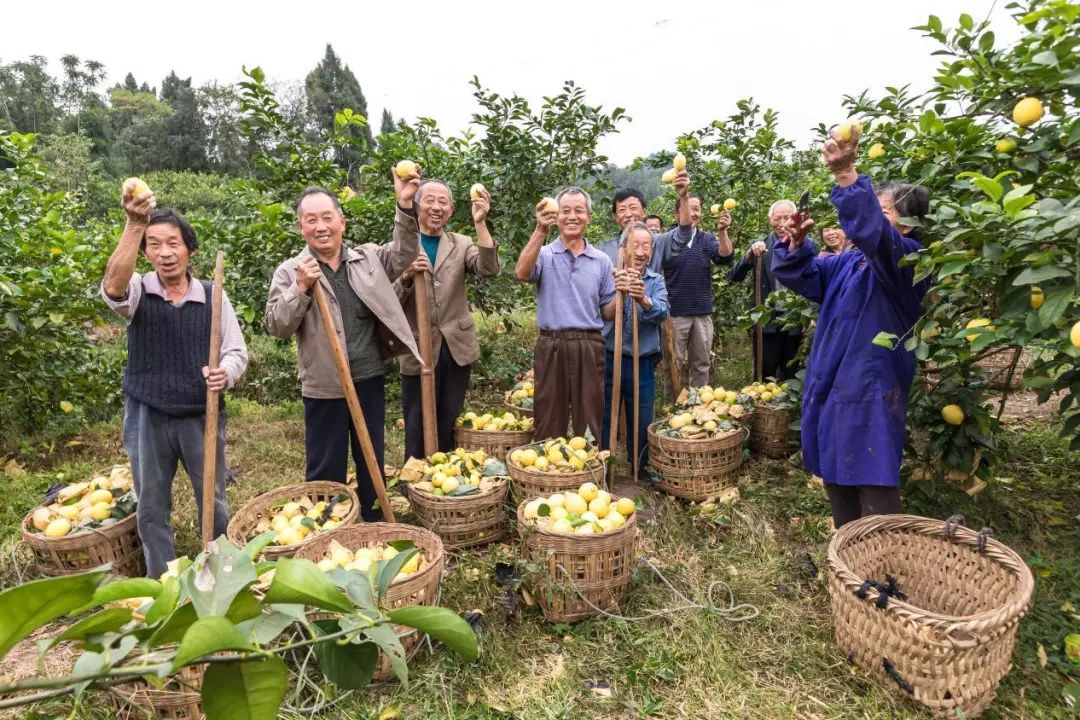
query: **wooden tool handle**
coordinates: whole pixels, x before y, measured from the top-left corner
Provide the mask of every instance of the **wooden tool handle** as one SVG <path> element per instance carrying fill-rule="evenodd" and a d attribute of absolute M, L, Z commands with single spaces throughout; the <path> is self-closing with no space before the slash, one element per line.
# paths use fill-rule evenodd
<path fill-rule="evenodd" d="M 633 481 L 638 483 L 640 454 L 639 450 L 640 434 L 640 420 L 639 416 L 640 408 L 640 363 L 638 306 L 636 300 L 632 300 L 632 353 L 633 389 L 633 448 L 632 453 L 633 459 Z"/>
<path fill-rule="evenodd" d="M 219 391 L 212 390 L 207 387 L 204 433 L 204 453 L 201 512 L 202 523 L 201 532 L 202 544 L 204 548 L 213 540 L 216 492 L 216 474 L 217 436 L 219 421 Z M 216 258 L 212 295 L 210 340 L 208 366 L 211 371 L 218 369 L 220 358 L 224 252 L 218 251 Z"/>
<path fill-rule="evenodd" d="M 435 397 L 435 384 L 431 343 L 430 308 L 428 294 L 428 279 L 426 271 L 414 275 L 414 298 L 416 309 L 418 340 L 422 364 L 420 380 L 421 392 L 421 411 L 423 431 L 424 453 L 429 457 L 438 451 L 437 421 Z"/>
<path fill-rule="evenodd" d="M 755 345 L 756 349 L 755 358 L 755 378 L 760 382 L 764 382 L 763 371 L 763 330 L 760 318 L 755 324 Z M 754 291 L 755 295 L 755 306 L 760 306 L 762 302 L 761 284 L 762 280 L 761 274 L 762 270 L 762 265 L 761 254 L 755 257 Z"/>
<path fill-rule="evenodd" d="M 353 384 L 346 354 L 338 337 L 329 305 L 319 281 L 313 287 L 315 298 L 338 374 L 341 386 L 346 399 L 353 425 L 360 443 L 364 460 L 380 503 L 380 507 L 384 520 L 388 522 L 396 522 L 383 480 L 382 470 L 377 460 L 359 401 Z"/>

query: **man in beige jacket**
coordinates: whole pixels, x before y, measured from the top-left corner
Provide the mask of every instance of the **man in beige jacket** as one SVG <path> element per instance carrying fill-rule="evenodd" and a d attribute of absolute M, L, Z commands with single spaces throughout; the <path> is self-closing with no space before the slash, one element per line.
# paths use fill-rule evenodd
<path fill-rule="evenodd" d="M 345 482 L 350 444 L 356 468 L 363 519 L 379 520 L 374 488 L 363 458 L 312 291 L 318 281 L 329 302 L 380 468 L 384 460 L 385 400 L 384 363 L 390 357 L 406 353 L 419 357 L 414 338 L 391 283 L 411 264 L 417 253 L 418 228 L 413 199 L 420 184 L 418 174 L 402 179 L 394 176 L 397 206 L 393 239 L 388 245 L 366 244 L 351 249 L 341 242 L 346 222 L 337 199 L 324 188 L 305 189 L 296 204 L 297 223 L 308 246 L 298 255 L 282 263 L 274 273 L 264 314 L 268 332 L 277 337 L 297 336 L 298 358 L 305 417 L 306 453 L 306 479 Z"/>
<path fill-rule="evenodd" d="M 454 213 L 453 195 L 446 183 L 436 178 L 422 181 L 414 201 L 418 210 L 420 249 L 415 261 L 394 285 L 414 333 L 417 327 L 414 279 L 418 272 L 429 272 L 428 291 L 431 333 L 431 359 L 435 366 L 435 406 L 437 420 L 438 450 L 446 452 L 454 448 L 453 425 L 463 406 L 472 364 L 479 358 L 480 350 L 466 292 L 466 273 L 488 278 L 499 272 L 497 247 L 485 223 L 490 206 L 490 197 L 486 190 L 478 188 L 471 205 L 471 213 L 477 237 L 477 245 L 466 235 L 447 232 L 445 227 Z M 405 426 L 405 457 L 424 457 L 420 389 L 420 364 L 410 357 L 403 355 L 400 359 L 402 398 Z"/>

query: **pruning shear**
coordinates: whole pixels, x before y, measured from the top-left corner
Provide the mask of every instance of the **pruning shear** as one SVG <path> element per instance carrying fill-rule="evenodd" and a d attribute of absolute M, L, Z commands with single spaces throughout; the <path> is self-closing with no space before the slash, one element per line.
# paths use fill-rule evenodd
<path fill-rule="evenodd" d="M 810 191 L 806 190 L 801 195 L 798 202 L 796 212 L 791 216 L 792 228 L 792 234 L 789 238 L 789 242 L 794 241 L 800 245 L 806 233 L 801 228 L 804 221 L 810 218 L 810 210 L 809 205 Z"/>

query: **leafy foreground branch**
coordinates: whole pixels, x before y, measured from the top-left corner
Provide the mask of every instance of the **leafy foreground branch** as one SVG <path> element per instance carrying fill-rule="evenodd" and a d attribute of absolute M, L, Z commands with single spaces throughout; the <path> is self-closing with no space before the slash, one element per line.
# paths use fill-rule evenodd
<path fill-rule="evenodd" d="M 0 709 L 21 706 L 71 694 L 80 700 L 86 692 L 137 681 L 161 688 L 186 666 L 206 666 L 200 695 L 207 720 L 276 718 L 288 684 L 289 670 L 281 655 L 311 647 L 323 676 L 344 690 L 367 686 L 383 652 L 401 683 L 408 685 L 406 654 L 394 626 L 413 628 L 445 643 L 461 657 L 472 662 L 478 655 L 476 637 L 467 623 L 448 609 L 416 605 L 383 612 L 380 602 L 400 569 L 418 552 L 415 547 L 406 548 L 391 560 L 374 563 L 366 573 L 337 570 L 325 573 L 306 559 L 255 562 L 274 534 L 265 532 L 241 549 L 220 537 L 193 561 L 183 558 L 160 580 L 134 578 L 108 582 L 109 566 L 78 574 L 29 582 L 0 592 L 0 660 L 19 642 L 47 624 L 64 617 L 78 618 L 56 637 L 38 644 L 41 653 L 61 642 L 72 642 L 83 651 L 66 677 L 30 678 L 0 687 Z M 282 639 L 287 629 L 299 625 L 302 638 L 289 643 Z"/>

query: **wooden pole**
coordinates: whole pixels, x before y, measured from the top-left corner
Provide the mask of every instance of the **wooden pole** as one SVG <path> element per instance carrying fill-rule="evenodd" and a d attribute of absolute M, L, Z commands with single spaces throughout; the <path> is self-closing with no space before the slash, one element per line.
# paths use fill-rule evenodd
<path fill-rule="evenodd" d="M 314 295 L 333 358 L 339 375 L 339 380 L 346 399 L 352 421 L 360 443 L 364 460 L 380 503 L 381 512 L 385 521 L 396 522 L 383 480 L 382 469 L 379 465 L 351 377 L 347 357 L 338 337 L 331 312 L 319 280 L 314 285 Z"/>
<path fill-rule="evenodd" d="M 677 399 L 681 390 L 681 373 L 677 356 L 676 355 L 674 341 L 674 327 L 672 318 L 669 314 L 663 322 L 664 350 L 666 357 L 671 378 L 672 398 L 673 401 Z"/>
<path fill-rule="evenodd" d="M 414 300 L 416 309 L 418 340 L 422 364 L 420 380 L 421 398 L 421 413 L 423 430 L 424 454 L 429 457 L 439 451 L 438 443 L 435 395 L 435 384 L 431 344 L 430 307 L 428 293 L 428 279 L 426 271 L 414 275 Z"/>
<path fill-rule="evenodd" d="M 613 372 L 610 417 L 609 442 L 609 451 L 614 455 L 617 441 L 621 401 L 621 380 L 622 358 L 624 299 L 621 291 L 616 291 L 616 306 L 614 319 Z M 617 269 L 621 270 L 623 266 L 624 247 L 620 245 L 617 249 Z M 614 471 L 614 463 L 609 464 L 610 472 L 605 475 L 610 484 Z"/>
<path fill-rule="evenodd" d="M 756 349 L 755 358 L 755 379 L 760 382 L 764 382 L 763 369 L 763 330 L 760 318 L 755 325 L 755 345 Z M 761 291 L 761 279 L 762 266 L 761 255 L 757 255 L 755 258 L 754 292 L 755 296 L 755 306 L 761 306 L 762 302 Z"/>
<path fill-rule="evenodd" d="M 640 403 L 639 350 L 639 325 L 638 308 L 636 300 L 632 300 L 632 340 L 633 396 L 633 455 L 633 479 L 636 485 L 638 481 L 640 452 L 639 448 L 640 436 L 640 411 L 639 407 Z"/>
<path fill-rule="evenodd" d="M 202 544 L 204 548 L 213 540 L 216 501 L 216 464 L 219 417 L 219 391 L 207 388 L 204 434 L 204 453 L 201 512 L 202 524 L 201 530 Z M 218 251 L 216 258 L 212 295 L 210 341 L 208 366 L 211 371 L 218 369 L 220 358 L 224 252 Z"/>

